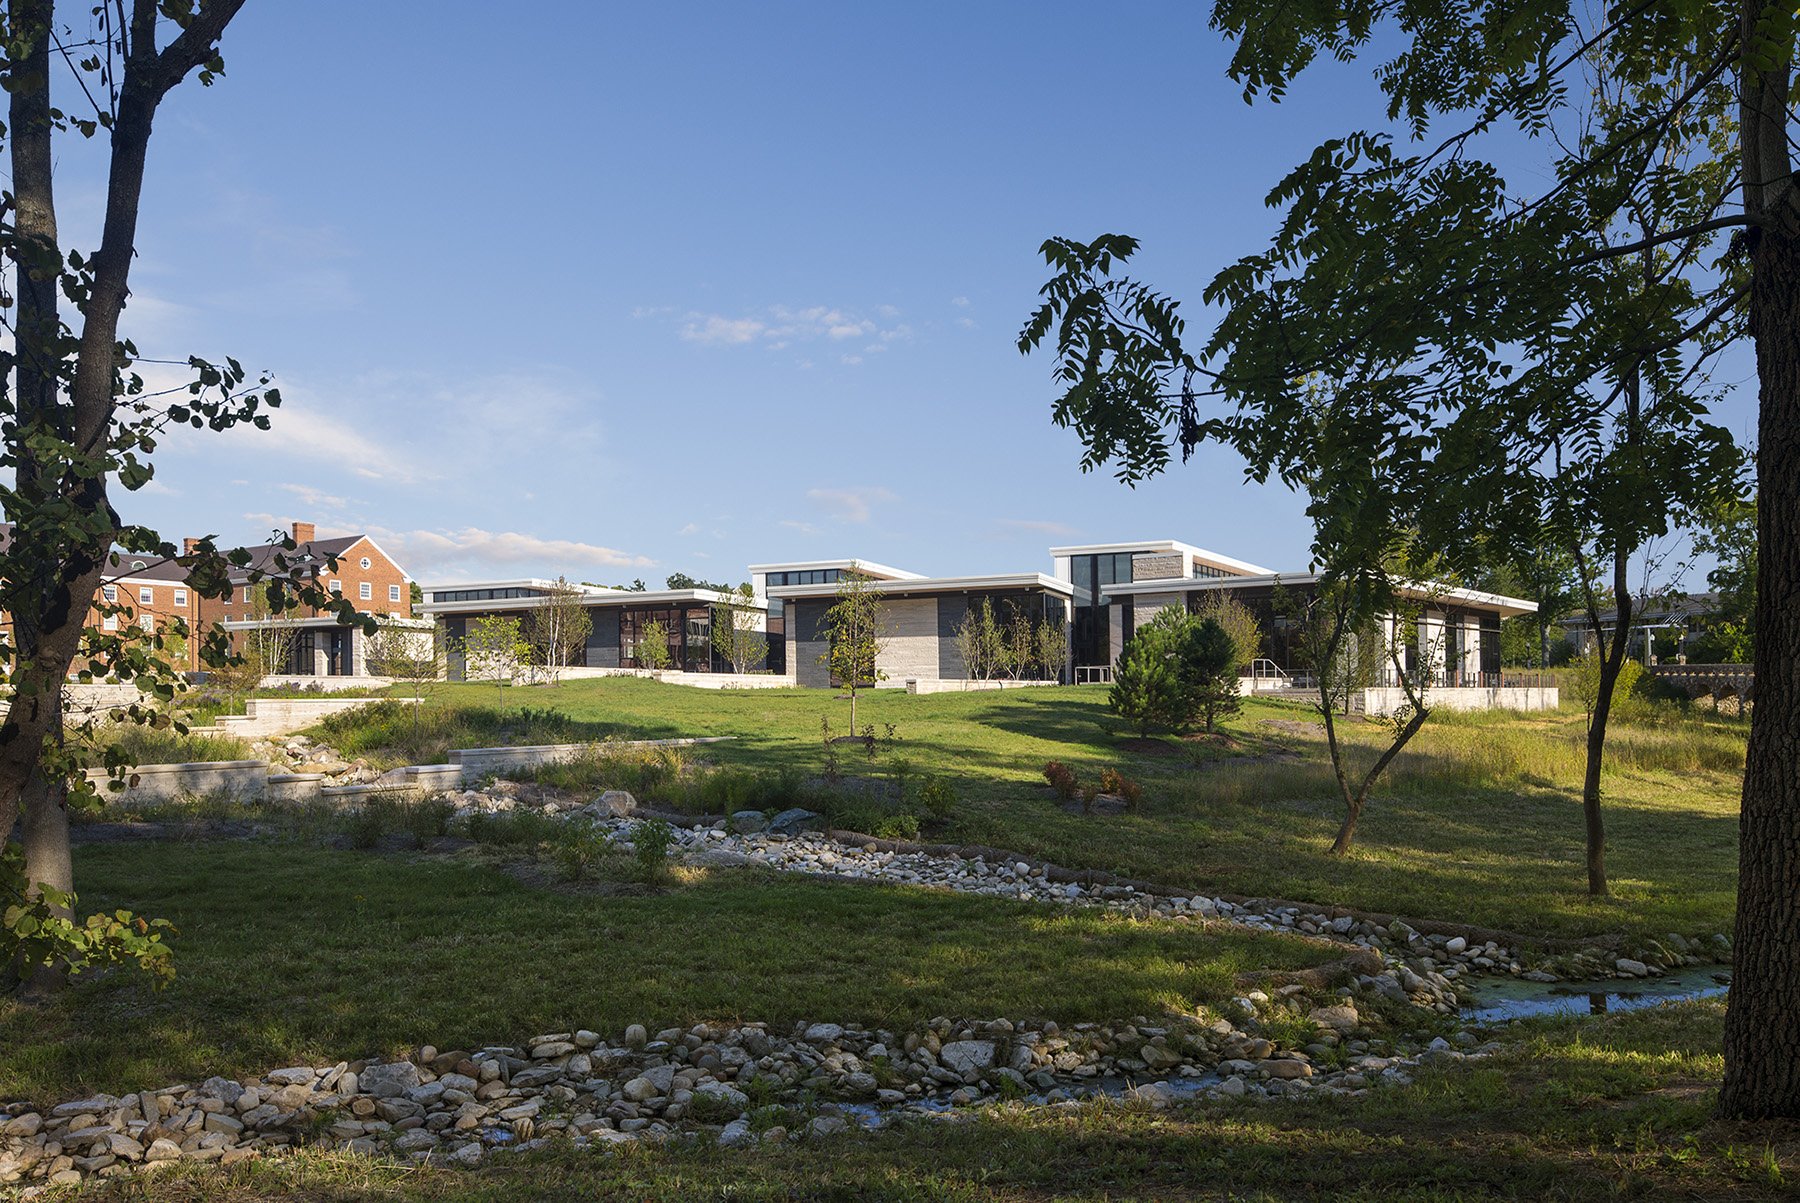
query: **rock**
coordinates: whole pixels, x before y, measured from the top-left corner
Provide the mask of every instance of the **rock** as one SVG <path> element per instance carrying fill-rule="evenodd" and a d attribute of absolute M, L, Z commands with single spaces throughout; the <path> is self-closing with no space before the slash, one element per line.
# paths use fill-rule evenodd
<path fill-rule="evenodd" d="M 56 1106 L 51 1113 L 53 1117 L 63 1117 L 81 1115 L 96 1114 L 113 1110 L 118 1106 L 118 1100 L 110 1096 L 101 1095 L 87 1099 L 68 1102 Z"/>
<path fill-rule="evenodd" d="M 166 1138 L 159 1138 L 151 1144 L 144 1154 L 145 1163 L 154 1163 L 179 1159 L 182 1155 L 181 1147 L 173 1141 Z"/>
<path fill-rule="evenodd" d="M 1467 948 L 1467 940 L 1461 936 L 1454 936 L 1445 944 L 1445 951 L 1453 955 L 1460 954 L 1464 952 Z"/>
<path fill-rule="evenodd" d="M 694 1091 L 694 1100 L 697 1102 L 702 1100 L 722 1111 L 734 1114 L 744 1111 L 749 1105 L 749 1098 L 744 1092 L 721 1083 L 710 1083 L 700 1087 Z"/>
<path fill-rule="evenodd" d="M 730 830 L 738 834 L 752 834 L 762 832 L 768 826 L 768 818 L 761 811 L 746 810 L 735 812 L 729 816 L 728 825 Z"/>
<path fill-rule="evenodd" d="M 993 1041 L 965 1040 L 944 1044 L 938 1055 L 939 1061 L 948 1068 L 964 1076 L 994 1066 L 997 1048 Z"/>
<path fill-rule="evenodd" d="M 722 1146 L 733 1146 L 749 1142 L 754 1139 L 749 1122 L 744 1119 L 735 1119 L 724 1126 L 718 1137 L 718 1143 Z"/>
<path fill-rule="evenodd" d="M 642 1024 L 631 1024 L 624 1031 L 623 1042 L 628 1048 L 641 1049 L 648 1043 L 648 1032 Z"/>
<path fill-rule="evenodd" d="M 1311 1077 L 1313 1072 L 1310 1065 L 1301 1061 L 1286 1059 L 1273 1059 L 1260 1063 L 1259 1067 L 1267 1077 L 1276 1079 L 1289 1080 Z"/>
<path fill-rule="evenodd" d="M 410 1153 L 435 1149 L 438 1144 L 437 1136 L 421 1128 L 408 1131 L 400 1135 L 394 1142 L 393 1147 L 397 1153 Z"/>
<path fill-rule="evenodd" d="M 317 1080 L 318 1074 L 310 1067 L 300 1066 L 274 1070 L 264 1076 L 265 1081 L 278 1086 L 304 1085 L 309 1087 Z"/>
<path fill-rule="evenodd" d="M 36 1113 L 29 1112 L 13 1118 L 0 1129 L 0 1135 L 23 1139 L 30 1139 L 36 1136 L 43 1126 L 43 1117 Z"/>
<path fill-rule="evenodd" d="M 815 1023 L 808 1026 L 805 1030 L 803 1039 L 811 1043 L 826 1043 L 838 1041 L 844 1036 L 846 1030 L 843 1026 L 832 1023 Z"/>
<path fill-rule="evenodd" d="M 1651 971 L 1644 962 L 1629 958 L 1618 958 L 1615 962 L 1615 968 L 1619 973 L 1635 977 L 1647 977 Z"/>
<path fill-rule="evenodd" d="M 367 1066 L 358 1077 L 362 1092 L 379 1099 L 399 1097 L 421 1084 L 418 1067 L 411 1062 L 403 1061 Z"/>
<path fill-rule="evenodd" d="M 1138 1056 L 1150 1070 L 1167 1070 L 1181 1064 L 1183 1059 L 1180 1054 L 1170 1049 L 1153 1044 L 1146 1044 L 1140 1048 Z"/>
<path fill-rule="evenodd" d="M 1234 1074 L 1225 1079 L 1218 1088 L 1222 1094 L 1232 1097 L 1239 1097 L 1244 1095 L 1248 1088 L 1243 1078 Z"/>
<path fill-rule="evenodd" d="M 816 813 L 802 808 L 790 808 L 781 812 L 770 820 L 766 829 L 769 833 L 792 836 L 805 832 L 819 832 L 825 829 L 823 817 Z"/>
<path fill-rule="evenodd" d="M 1337 1005 L 1314 1008 L 1308 1015 L 1309 1020 L 1321 1028 L 1342 1035 L 1347 1035 L 1357 1027 L 1360 1021 L 1360 1017 L 1354 1005 L 1347 1003 Z"/>
<path fill-rule="evenodd" d="M 211 1113 L 206 1116 L 203 1125 L 205 1131 L 235 1137 L 244 1131 L 244 1123 L 236 1117 L 220 1113 Z"/>
<path fill-rule="evenodd" d="M 645 1102 L 655 1098 L 668 1095 L 672 1087 L 676 1067 L 667 1065 L 648 1069 L 624 1084 L 623 1091 L 624 1097 L 634 1102 Z"/>
<path fill-rule="evenodd" d="M 576 1051 L 576 1045 L 570 1041 L 550 1041 L 534 1046 L 531 1050 L 532 1057 L 537 1060 L 550 1060 L 569 1055 Z"/>
<path fill-rule="evenodd" d="M 822 1115 L 814 1118 L 807 1124 L 807 1131 L 810 1136 L 817 1137 L 827 1137 L 844 1133 L 848 1128 L 848 1124 L 842 1117 L 831 1115 Z"/>
<path fill-rule="evenodd" d="M 584 808 L 584 812 L 595 817 L 613 817 L 620 818 L 631 817 L 636 813 L 638 804 L 634 796 L 627 791 L 617 790 L 609 790 L 604 792 L 593 802 Z"/>

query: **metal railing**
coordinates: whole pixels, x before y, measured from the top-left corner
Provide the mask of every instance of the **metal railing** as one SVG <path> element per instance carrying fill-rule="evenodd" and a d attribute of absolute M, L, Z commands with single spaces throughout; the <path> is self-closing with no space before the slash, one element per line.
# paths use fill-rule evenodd
<path fill-rule="evenodd" d="M 1108 665 L 1075 666 L 1075 684 L 1110 684 L 1113 679 L 1113 667 Z"/>

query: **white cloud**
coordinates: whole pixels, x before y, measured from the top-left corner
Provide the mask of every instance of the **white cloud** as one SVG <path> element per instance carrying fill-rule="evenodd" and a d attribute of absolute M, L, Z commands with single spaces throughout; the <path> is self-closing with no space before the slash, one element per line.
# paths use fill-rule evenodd
<path fill-rule="evenodd" d="M 678 536 L 690 536 L 698 533 L 700 528 L 693 522 L 689 522 L 685 524 L 676 532 Z"/>
<path fill-rule="evenodd" d="M 876 486 L 848 488 L 816 488 L 808 490 L 807 498 L 841 521 L 862 523 L 870 520 L 872 504 L 898 500 L 887 488 Z"/>
<path fill-rule="evenodd" d="M 968 308 L 971 303 L 969 298 L 963 295 L 959 295 L 951 299 L 951 305 L 960 308 Z"/>
<path fill-rule="evenodd" d="M 716 346 L 760 345 L 770 350 L 781 350 L 797 343 L 816 341 L 834 342 L 872 337 L 884 343 L 911 338 L 911 327 L 895 321 L 901 312 L 889 304 L 876 307 L 880 322 L 857 312 L 829 306 L 794 308 L 776 305 L 758 314 L 737 315 L 697 312 L 688 312 L 680 328 L 680 337 L 687 341 Z"/>
<path fill-rule="evenodd" d="M 344 510 L 349 504 L 348 499 L 330 494 L 310 485 L 295 483 L 283 483 L 276 486 L 281 490 L 291 493 L 307 505 L 323 509 Z"/>
<path fill-rule="evenodd" d="M 811 523 L 795 520 L 781 520 L 778 525 L 792 529 L 806 535 L 815 536 L 825 533 L 822 529 Z"/>
<path fill-rule="evenodd" d="M 645 556 L 583 541 L 545 537 L 514 531 L 490 531 L 473 526 L 450 530 L 389 530 L 372 527 L 368 532 L 413 575 L 420 577 L 465 574 L 510 576 L 565 572 L 573 576 L 583 568 L 638 569 L 655 566 L 655 561 Z"/>
<path fill-rule="evenodd" d="M 764 334 L 767 328 L 762 322 L 749 318 L 729 319 L 719 315 L 703 315 L 695 314 L 690 316 L 680 334 L 684 340 L 717 345 L 737 345 L 752 342 Z"/>

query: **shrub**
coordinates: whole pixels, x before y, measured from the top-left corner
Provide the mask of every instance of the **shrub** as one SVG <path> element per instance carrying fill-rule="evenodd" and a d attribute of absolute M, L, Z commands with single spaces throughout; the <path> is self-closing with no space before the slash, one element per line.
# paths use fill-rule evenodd
<path fill-rule="evenodd" d="M 665 820 L 654 818 L 639 823 L 633 831 L 634 856 L 640 872 L 646 881 L 659 881 L 667 875 L 669 852 L 675 838 L 673 829 Z"/>
<path fill-rule="evenodd" d="M 950 819 L 959 801 L 957 792 L 953 783 L 941 777 L 930 776 L 923 781 L 918 794 L 919 803 L 926 816 L 936 822 L 942 823 Z"/>
<path fill-rule="evenodd" d="M 1108 768 L 1102 771 L 1100 782 L 1100 792 L 1121 797 L 1129 809 L 1136 810 L 1141 802 L 1142 786 L 1113 768 Z"/>
<path fill-rule="evenodd" d="M 1058 761 L 1047 762 L 1043 770 L 1043 775 L 1061 800 L 1070 800 L 1076 796 L 1079 788 L 1078 777 L 1074 770 Z"/>
<path fill-rule="evenodd" d="M 562 824 L 554 840 L 552 855 L 560 874 L 568 880 L 577 880 L 589 876 L 612 849 L 606 832 L 591 821 L 571 820 Z"/>
<path fill-rule="evenodd" d="M 872 833 L 881 838 L 909 840 L 916 840 L 920 832 L 919 820 L 915 815 L 902 813 L 891 815 L 883 819 Z"/>
<path fill-rule="evenodd" d="M 401 821 L 406 829 L 413 834 L 422 842 L 448 834 L 449 826 L 454 813 L 454 807 L 447 799 L 434 798 L 404 806 Z"/>

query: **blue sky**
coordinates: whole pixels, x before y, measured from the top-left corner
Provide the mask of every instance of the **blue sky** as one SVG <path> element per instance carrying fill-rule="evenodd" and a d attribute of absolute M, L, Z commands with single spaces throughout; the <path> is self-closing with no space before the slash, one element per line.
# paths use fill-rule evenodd
<path fill-rule="evenodd" d="M 934 574 L 1047 569 L 1050 544 L 1173 536 L 1274 567 L 1303 567 L 1310 533 L 1301 500 L 1279 487 L 1246 486 L 1236 457 L 1214 448 L 1135 491 L 1080 468 L 1077 439 L 1050 424 L 1050 361 L 1019 356 L 1012 343 L 1046 274 L 1036 249 L 1045 236 L 1129 232 L 1144 240 L 1140 271 L 1191 304 L 1217 267 L 1263 244 L 1273 221 L 1263 193 L 1322 138 L 1382 117 L 1367 65 L 1317 67 L 1283 104 L 1246 106 L 1223 72 L 1228 53 L 1196 4 L 539 4 L 520 22 L 506 5 L 256 2 L 248 4 L 223 42 L 228 75 L 210 90 L 188 83 L 167 102 L 154 139 L 127 331 L 147 356 L 230 355 L 275 373 L 287 399 L 271 432 L 180 433 L 165 444 L 152 490 L 126 499 L 126 517 L 181 535 L 250 539 L 299 517 L 331 532 L 371 531 L 422 581 L 564 573 L 581 580 L 661 579 L 671 570 L 736 581 L 748 562 L 858 555 Z M 92 154 L 67 147 L 59 178 L 65 233 L 77 245 L 97 221 L 101 182 Z"/>

